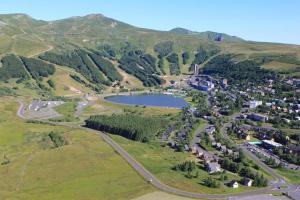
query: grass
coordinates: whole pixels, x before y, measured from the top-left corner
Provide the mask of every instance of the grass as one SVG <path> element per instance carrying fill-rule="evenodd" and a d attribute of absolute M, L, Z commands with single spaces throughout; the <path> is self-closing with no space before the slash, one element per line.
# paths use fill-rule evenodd
<path fill-rule="evenodd" d="M 54 81 L 56 85 L 56 88 L 54 92 L 56 96 L 65 96 L 63 95 L 70 96 L 74 96 L 79 95 L 83 93 L 90 93 L 91 91 L 90 89 L 85 87 L 71 78 L 70 75 L 71 74 L 75 74 L 81 78 L 82 79 L 86 81 L 86 79 L 72 69 L 70 68 L 64 67 L 60 67 L 56 66 L 56 70 L 55 74 L 51 77 Z"/>
<path fill-rule="evenodd" d="M 277 172 L 282 176 L 289 182 L 293 184 L 300 184 L 300 171 L 298 170 L 282 169 L 275 169 L 276 171 Z"/>
<path fill-rule="evenodd" d="M 72 102 L 67 102 L 61 105 L 54 108 L 56 111 L 62 115 L 63 116 L 55 119 L 55 120 L 68 121 L 66 122 L 74 121 L 78 121 L 79 119 L 74 116 L 75 112 L 76 112 L 76 108 L 78 103 L 75 101 L 70 101 Z"/>
<path fill-rule="evenodd" d="M 97 135 L 80 129 L 74 129 L 61 126 L 54 126 L 43 124 L 27 123 L 17 118 L 16 115 L 18 104 L 10 97 L 0 98 L 0 150 L 1 154 L 0 161 L 3 162 L 3 154 L 11 161 L 6 165 L 0 165 L 0 199 L 44 200 L 57 199 L 120 199 L 130 199 L 148 193 L 156 190 L 144 180 L 106 143 Z M 44 145 L 43 139 L 51 130 L 63 134 L 69 141 L 68 145 L 58 148 L 52 149 Z"/>
<path fill-rule="evenodd" d="M 296 69 L 297 67 L 297 65 L 295 64 L 284 63 L 276 61 L 271 61 L 273 62 L 270 62 L 262 66 L 263 68 L 272 70 L 281 72 L 284 71 L 292 71 Z"/>
<path fill-rule="evenodd" d="M 203 166 L 199 165 L 199 167 L 196 171 L 192 172 L 192 175 L 195 175 L 198 170 L 199 177 L 190 179 L 186 177 L 186 173 L 172 170 L 172 167 L 187 160 L 196 160 L 195 156 L 185 153 L 179 152 L 175 152 L 168 147 L 163 147 L 157 142 L 153 142 L 148 144 L 137 142 L 132 141 L 116 135 L 111 135 L 112 138 L 117 142 L 125 149 L 147 169 L 163 182 L 171 186 L 185 190 L 193 192 L 212 194 L 235 193 L 247 190 L 251 190 L 255 188 L 251 187 L 247 187 L 241 186 L 237 189 L 230 188 L 226 186 L 222 186 L 221 188 L 211 188 L 207 187 L 202 184 L 203 179 L 209 176 L 207 172 L 203 170 Z M 241 178 L 231 173 L 226 173 L 230 181 L 231 180 L 235 179 L 239 180 Z M 212 177 L 217 180 L 219 179 L 220 175 L 213 175 Z"/>
<path fill-rule="evenodd" d="M 134 199 L 132 200 L 152 200 L 156 199 L 171 200 L 193 200 L 195 199 L 184 197 L 178 196 L 162 192 L 158 191 L 150 193 L 149 193 Z"/>

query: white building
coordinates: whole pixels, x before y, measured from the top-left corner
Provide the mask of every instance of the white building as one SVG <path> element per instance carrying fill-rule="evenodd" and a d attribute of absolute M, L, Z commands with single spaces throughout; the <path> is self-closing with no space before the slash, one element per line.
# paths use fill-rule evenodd
<path fill-rule="evenodd" d="M 262 101 L 259 101 L 253 100 L 249 102 L 249 105 L 251 109 L 253 109 L 259 106 L 260 105 L 262 105 Z"/>

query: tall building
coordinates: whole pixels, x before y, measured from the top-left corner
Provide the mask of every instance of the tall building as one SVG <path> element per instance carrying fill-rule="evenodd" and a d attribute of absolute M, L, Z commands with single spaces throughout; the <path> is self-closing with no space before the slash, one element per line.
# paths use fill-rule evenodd
<path fill-rule="evenodd" d="M 194 66 L 194 75 L 199 75 L 199 67 L 196 63 Z"/>

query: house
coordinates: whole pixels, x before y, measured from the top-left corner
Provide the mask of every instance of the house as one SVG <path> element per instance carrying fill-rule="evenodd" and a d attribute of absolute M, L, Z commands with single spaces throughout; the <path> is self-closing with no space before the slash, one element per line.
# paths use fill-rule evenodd
<path fill-rule="evenodd" d="M 250 134 L 246 133 L 242 132 L 244 133 L 241 133 L 241 138 L 247 141 L 251 140 L 251 138 Z"/>
<path fill-rule="evenodd" d="M 240 187 L 239 186 L 238 182 L 234 180 L 233 180 L 229 183 L 229 187 L 236 188 Z"/>
<path fill-rule="evenodd" d="M 196 157 L 200 157 L 199 158 L 203 156 L 204 155 L 203 151 L 202 151 L 198 149 L 196 153 Z"/>
<path fill-rule="evenodd" d="M 220 148 L 220 150 L 224 153 L 225 153 L 227 149 L 225 145 L 222 145 Z"/>
<path fill-rule="evenodd" d="M 217 129 L 213 126 L 212 126 L 208 128 L 207 127 L 206 132 L 209 134 L 213 134 L 216 130 Z"/>
<path fill-rule="evenodd" d="M 259 101 L 253 100 L 249 102 L 249 105 L 250 109 L 253 109 L 259 106 L 260 105 L 262 105 L 262 101 Z"/>
<path fill-rule="evenodd" d="M 232 155 L 233 153 L 234 152 L 230 149 L 227 149 L 227 153 L 228 155 Z"/>
<path fill-rule="evenodd" d="M 251 187 L 253 182 L 254 181 L 248 178 L 244 178 L 243 180 L 243 184 L 246 186 Z"/>
<path fill-rule="evenodd" d="M 268 121 L 268 116 L 256 113 L 251 113 L 253 114 L 248 115 L 248 118 L 255 121 L 265 122 Z"/>
<path fill-rule="evenodd" d="M 222 145 L 220 144 L 222 143 L 216 143 L 216 148 L 220 149 Z"/>
<path fill-rule="evenodd" d="M 203 159 L 205 164 L 211 163 L 214 159 L 211 155 L 207 154 L 204 154 L 203 152 Z"/>
<path fill-rule="evenodd" d="M 209 173 L 209 174 L 218 173 L 216 172 L 221 172 L 222 170 L 220 164 L 219 164 L 216 162 L 211 162 L 207 164 L 206 167 L 206 168 Z"/>
<path fill-rule="evenodd" d="M 184 146 L 184 150 L 187 151 L 191 150 L 190 149 L 188 145 L 186 143 Z"/>
<path fill-rule="evenodd" d="M 279 143 L 275 142 L 271 140 L 262 140 L 262 146 L 266 148 L 267 149 L 272 149 L 283 146 Z"/>

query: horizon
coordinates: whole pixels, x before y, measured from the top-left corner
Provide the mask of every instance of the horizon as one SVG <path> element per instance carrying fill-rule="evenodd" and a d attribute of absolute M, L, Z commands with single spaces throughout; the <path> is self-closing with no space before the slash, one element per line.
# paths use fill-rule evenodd
<path fill-rule="evenodd" d="M 204 32 L 209 31 L 228 34 L 229 35 L 239 37 L 251 41 L 290 44 L 300 45 L 300 27 L 296 24 L 300 22 L 300 15 L 297 9 L 300 5 L 300 2 L 293 0 L 288 0 L 283 3 L 278 0 L 273 1 L 269 0 L 262 2 L 257 0 L 242 2 L 244 3 L 228 0 L 217 3 L 199 2 L 195 0 L 191 0 L 186 3 L 176 0 L 170 4 L 156 0 L 150 2 L 145 0 L 140 1 L 134 0 L 127 2 L 119 2 L 115 0 L 108 2 L 92 0 L 88 2 L 76 2 L 76 5 L 69 0 L 61 2 L 57 0 L 49 2 L 40 2 L 36 0 L 30 0 L 31 3 L 25 2 L 17 2 L 17 0 L 10 0 L 12 1 L 3 3 L 0 9 L 0 14 L 25 14 L 30 16 L 35 19 L 49 21 L 59 20 L 78 16 L 82 17 L 91 14 L 100 14 L 105 16 L 137 27 L 162 31 L 168 31 L 174 28 L 182 28 L 197 32 Z M 73 9 L 68 9 L 71 4 Z M 181 12 L 182 10 L 190 12 Z M 205 8 L 200 10 L 197 8 Z"/>

